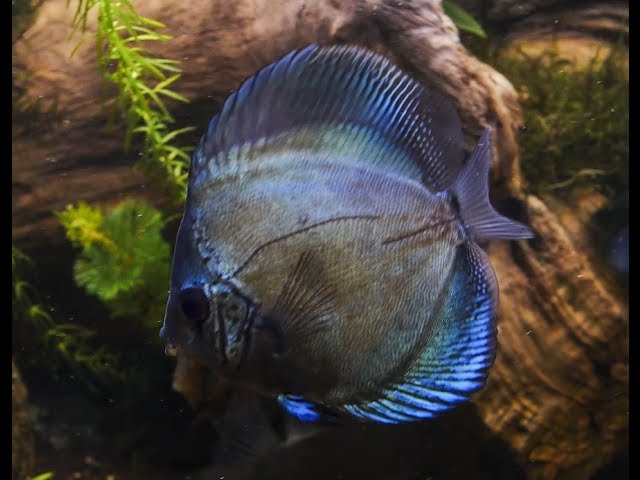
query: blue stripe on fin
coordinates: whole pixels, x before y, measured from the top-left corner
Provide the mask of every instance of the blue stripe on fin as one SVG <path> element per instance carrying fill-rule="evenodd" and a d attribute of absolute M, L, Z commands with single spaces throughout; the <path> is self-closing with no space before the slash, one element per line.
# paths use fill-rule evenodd
<path fill-rule="evenodd" d="M 409 421 L 435 417 L 468 399 L 470 395 L 484 385 L 488 371 L 495 357 L 496 333 L 497 287 L 493 271 L 484 252 L 474 243 L 465 243 L 458 248 L 451 275 L 447 282 L 448 287 L 439 302 L 439 309 L 430 320 L 432 328 L 431 333 L 423 350 L 416 358 L 401 380 L 386 385 L 377 396 L 369 401 L 346 405 L 342 409 L 363 420 L 388 423 L 390 418 L 395 421 Z"/>
<path fill-rule="evenodd" d="M 450 408 L 448 404 L 436 401 L 432 401 L 428 398 L 424 396 L 416 396 L 403 392 L 404 385 L 399 385 L 394 389 L 386 390 L 384 395 L 388 400 L 406 408 L 406 411 L 411 411 L 415 412 L 426 411 L 435 413 L 444 411 Z"/>
<path fill-rule="evenodd" d="M 449 379 L 432 383 L 437 388 L 447 388 L 452 391 L 458 393 L 472 393 L 481 388 L 484 383 L 486 376 L 479 374 L 477 374 L 467 380 Z"/>
<path fill-rule="evenodd" d="M 423 410 L 412 407 L 386 399 L 380 399 L 366 404 L 366 407 L 359 407 L 360 414 L 372 420 L 383 417 L 393 423 L 398 423 L 419 420 L 432 417 L 435 415 L 428 410 Z"/>
<path fill-rule="evenodd" d="M 314 404 L 305 400 L 301 396 L 287 395 L 278 395 L 278 401 L 289 414 L 304 422 L 312 423 L 316 422 L 320 419 L 321 415 L 316 409 Z"/>
<path fill-rule="evenodd" d="M 405 383 L 399 388 L 415 395 L 420 395 L 426 398 L 430 398 L 435 401 L 447 404 L 452 404 L 459 403 L 467 399 L 466 397 L 459 394 L 448 391 L 441 391 L 431 387 L 427 388 L 416 385 L 412 383 Z"/>
<path fill-rule="evenodd" d="M 380 414 L 383 417 L 389 420 L 390 423 L 397 423 L 409 421 L 413 419 L 413 418 L 406 415 L 400 414 L 394 411 L 384 407 L 378 402 L 374 402 L 367 405 L 368 411 L 372 411 L 374 415 Z"/>
<path fill-rule="evenodd" d="M 196 180 L 223 174 L 229 166 L 227 155 L 235 147 L 245 163 L 259 162 L 266 155 L 251 155 L 251 149 L 262 142 L 264 149 L 282 147 L 285 136 L 287 148 L 330 149 L 333 143 L 320 140 L 314 147 L 313 136 L 320 137 L 324 130 L 337 131 L 348 137 L 348 126 L 354 126 L 356 135 L 348 141 L 348 161 L 380 167 L 421 182 L 434 191 L 442 191 L 451 186 L 462 169 L 464 159 L 462 130 L 458 114 L 452 101 L 418 83 L 377 53 L 353 46 L 319 47 L 313 45 L 290 53 L 281 59 L 267 66 L 248 79 L 225 102 L 220 113 L 212 119 L 191 166 L 190 186 L 194 188 Z M 305 135 L 296 144 L 296 135 L 302 132 L 313 132 L 312 136 Z M 394 155 L 380 151 L 391 147 L 395 149 Z"/>
<path fill-rule="evenodd" d="M 496 334 L 497 285 L 494 274 L 485 253 L 476 244 L 468 243 L 459 247 L 451 278 L 448 280 L 449 288 L 442 300 L 439 313 L 432 319 L 434 335 L 429 341 L 428 346 L 408 374 L 414 383 L 426 388 L 432 388 L 457 394 L 468 394 L 480 388 L 484 383 L 488 369 L 495 358 Z"/>
<path fill-rule="evenodd" d="M 393 424 L 398 423 L 398 421 L 383 415 L 379 415 L 360 406 L 354 405 L 348 405 L 344 407 L 345 411 L 355 417 L 361 420 L 368 421 L 372 421 L 377 423 L 388 424 Z"/>
<path fill-rule="evenodd" d="M 373 403 L 373 405 L 377 405 L 381 408 L 384 408 L 386 412 L 390 415 L 394 415 L 399 419 L 397 420 L 403 419 L 403 421 L 409 421 L 421 419 L 425 418 L 424 414 L 429 412 L 422 411 L 420 412 L 410 411 L 398 405 L 387 399 L 381 399 Z"/>
<path fill-rule="evenodd" d="M 287 394 L 282 394 L 277 397 L 278 403 L 291 415 L 303 422 L 310 423 L 316 423 L 328 425 L 331 424 L 341 423 L 345 419 L 340 417 L 341 413 L 339 409 L 334 409 L 321 403 L 310 401 L 299 395 Z"/>

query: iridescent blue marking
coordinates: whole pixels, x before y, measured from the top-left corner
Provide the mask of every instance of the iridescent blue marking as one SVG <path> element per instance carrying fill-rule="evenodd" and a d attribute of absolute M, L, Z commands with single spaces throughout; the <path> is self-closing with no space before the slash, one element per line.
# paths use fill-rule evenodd
<path fill-rule="evenodd" d="M 307 423 L 317 422 L 321 416 L 315 409 L 314 404 L 305 400 L 301 396 L 287 395 L 278 395 L 278 402 L 286 409 L 288 413 L 300 420 Z"/>
<path fill-rule="evenodd" d="M 343 409 L 352 415 L 363 420 L 372 420 L 378 423 L 389 424 L 399 423 L 390 418 L 381 416 L 376 414 L 376 413 L 365 410 L 362 406 L 354 405 L 347 405 Z"/>
<path fill-rule="evenodd" d="M 413 412 L 427 411 L 434 412 L 441 412 L 450 408 L 450 406 L 446 404 L 430 401 L 425 398 L 423 398 L 405 393 L 399 390 L 387 390 L 384 394 L 388 399 L 399 405 L 399 407 L 404 407 L 402 411 Z"/>
<path fill-rule="evenodd" d="M 401 406 L 394 403 L 387 399 L 382 399 L 377 401 L 377 403 L 385 407 L 390 411 L 399 413 L 405 416 L 410 420 L 422 419 L 429 418 L 436 416 L 426 411 L 417 412 L 409 411 L 404 411 Z"/>
<path fill-rule="evenodd" d="M 433 399 L 445 403 L 454 404 L 466 400 L 466 397 L 447 391 L 443 391 L 421 387 L 410 383 L 402 385 L 400 388 L 405 391 L 414 395 Z"/>
<path fill-rule="evenodd" d="M 387 405 L 382 404 L 383 400 L 380 400 L 367 404 L 367 408 L 381 414 L 382 415 L 397 423 L 398 422 L 402 422 L 414 420 L 417 418 L 415 415 L 407 414 L 401 412 L 399 408 L 391 408 Z"/>

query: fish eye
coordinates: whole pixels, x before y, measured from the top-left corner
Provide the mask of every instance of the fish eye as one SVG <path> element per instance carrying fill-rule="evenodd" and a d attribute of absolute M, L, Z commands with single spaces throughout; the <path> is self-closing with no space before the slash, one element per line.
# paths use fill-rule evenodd
<path fill-rule="evenodd" d="M 181 309 L 186 319 L 193 323 L 193 326 L 198 326 L 208 318 L 209 314 L 209 302 L 205 294 L 201 288 L 187 288 L 181 291 L 180 290 L 179 298 Z"/>

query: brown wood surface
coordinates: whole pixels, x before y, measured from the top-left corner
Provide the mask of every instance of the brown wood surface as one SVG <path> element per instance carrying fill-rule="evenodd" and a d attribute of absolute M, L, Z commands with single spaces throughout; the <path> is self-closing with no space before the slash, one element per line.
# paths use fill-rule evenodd
<path fill-rule="evenodd" d="M 34 441 L 32 427 L 32 422 L 30 418 L 29 411 L 28 393 L 17 368 L 13 360 L 11 373 L 12 379 L 12 471 L 12 480 L 21 480 L 34 473 Z"/>

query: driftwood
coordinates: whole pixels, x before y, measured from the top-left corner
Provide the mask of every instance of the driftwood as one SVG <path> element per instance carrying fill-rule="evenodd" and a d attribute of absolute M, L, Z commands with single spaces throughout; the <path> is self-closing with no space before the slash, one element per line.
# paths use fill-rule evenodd
<path fill-rule="evenodd" d="M 12 359 L 12 480 L 21 480 L 34 473 L 34 441 L 32 429 L 32 423 L 29 414 L 28 396 L 27 391 L 20 374 L 15 364 Z"/>
<path fill-rule="evenodd" d="M 485 126 L 491 128 L 494 147 L 493 192 L 498 208 L 528 223 L 536 233 L 535 241 L 491 244 L 488 249 L 500 283 L 499 352 L 487 386 L 473 398 L 476 407 L 463 407 L 442 420 L 394 431 L 370 429 L 371 437 L 349 432 L 332 440 L 341 450 L 358 449 L 371 455 L 354 454 L 358 462 L 370 462 L 369 467 L 342 466 L 346 478 L 379 477 L 385 470 L 377 456 L 390 455 L 374 442 L 427 443 L 421 471 L 443 478 L 589 478 L 626 446 L 628 427 L 628 319 L 625 302 L 599 274 L 584 242 L 586 218 L 529 193 L 519 167 L 517 132 L 522 120 L 515 90 L 503 75 L 471 56 L 460 43 L 456 29 L 437 1 L 419 0 L 392 1 L 378 0 L 331 1 L 275 0 L 203 1 L 181 2 L 151 0 L 135 3 L 141 14 L 165 22 L 176 39 L 163 46 L 162 55 L 183 60 L 184 75 L 178 87 L 192 101 L 188 107 L 178 107 L 178 118 L 203 130 L 209 117 L 243 78 L 292 49 L 310 43 L 353 42 L 377 50 L 424 83 L 439 88 L 454 99 L 463 119 L 468 149 Z M 39 124 L 37 137 L 14 130 L 13 156 L 13 239 L 36 244 L 61 244 L 62 232 L 49 213 L 77 200 L 114 201 L 124 194 L 143 195 L 142 180 L 127 173 L 136 155 L 125 156 L 120 147 L 121 129 L 107 134 L 103 129 L 105 114 L 100 108 L 102 85 L 96 70 L 91 41 L 69 59 L 75 40 L 68 40 L 72 12 L 65 9 L 65 0 L 49 0 L 40 7 L 33 24 L 14 45 L 14 80 L 23 71 L 31 74 L 20 84 L 24 106 L 40 98 L 44 119 L 53 119 L 48 129 Z M 304 460 L 326 455 L 331 448 L 314 439 L 297 451 L 297 459 L 273 468 L 274 475 L 302 471 Z M 189 397 L 198 372 L 183 365 L 175 384 Z M 301 478 L 322 478 L 322 468 Z M 482 456 L 492 457 L 495 464 L 482 466 Z M 408 468 L 406 477 L 397 469 L 398 478 L 414 478 Z"/>

